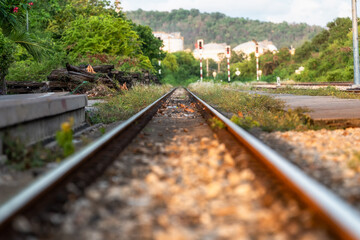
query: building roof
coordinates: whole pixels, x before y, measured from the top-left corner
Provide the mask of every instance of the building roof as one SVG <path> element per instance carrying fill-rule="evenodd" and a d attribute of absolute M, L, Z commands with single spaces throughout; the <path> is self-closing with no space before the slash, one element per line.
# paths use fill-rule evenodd
<path fill-rule="evenodd" d="M 209 44 L 204 44 L 202 53 L 202 57 L 205 59 L 210 58 L 214 60 L 214 61 L 218 61 L 220 60 L 218 54 L 224 53 L 225 55 L 226 51 L 226 48 L 227 44 L 225 43 L 207 43 Z M 199 49 L 194 49 L 193 53 L 195 58 L 199 58 L 200 56 Z"/>
<path fill-rule="evenodd" d="M 242 52 L 248 55 L 251 53 L 255 52 L 256 45 L 254 41 L 248 41 L 250 42 L 243 43 L 235 47 L 233 50 L 237 52 Z M 258 41 L 259 49 L 259 53 L 261 54 L 265 52 L 265 51 L 269 51 L 273 52 L 278 50 L 276 46 L 270 41 L 266 40 L 263 41 L 259 42 Z"/>

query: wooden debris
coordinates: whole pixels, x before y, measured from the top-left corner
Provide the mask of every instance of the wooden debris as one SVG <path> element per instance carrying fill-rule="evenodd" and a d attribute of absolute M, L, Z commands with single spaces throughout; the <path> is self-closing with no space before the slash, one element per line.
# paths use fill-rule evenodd
<path fill-rule="evenodd" d="M 66 63 L 66 68 L 53 70 L 47 78 L 49 82 L 7 82 L 9 93 L 12 94 L 37 93 L 42 92 L 55 92 L 72 91 L 77 88 L 80 84 L 87 83 L 94 85 L 95 84 L 101 84 L 111 89 L 115 89 L 116 91 L 127 90 L 135 84 L 148 84 L 153 83 L 158 84 L 160 83 L 156 76 L 152 75 L 148 71 L 144 71 L 142 74 L 138 73 L 130 73 L 114 70 L 114 65 L 107 65 L 93 66 L 89 65 L 83 66 L 74 66 Z M 89 88 L 80 88 L 76 93 L 85 93 Z"/>

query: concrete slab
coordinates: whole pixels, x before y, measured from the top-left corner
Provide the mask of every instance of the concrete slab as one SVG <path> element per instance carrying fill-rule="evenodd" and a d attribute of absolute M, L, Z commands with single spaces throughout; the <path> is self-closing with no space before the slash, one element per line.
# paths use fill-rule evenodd
<path fill-rule="evenodd" d="M 308 108 L 312 111 L 309 114 L 313 120 L 329 120 L 352 119 L 360 119 L 360 99 L 341 99 L 333 97 L 323 96 L 304 96 L 285 94 L 287 95 L 279 94 L 272 94 L 277 99 L 284 101 L 287 107 L 293 109 L 300 107 Z"/>
<path fill-rule="evenodd" d="M 53 136 L 57 130 L 59 130 L 60 124 L 72 116 L 74 119 L 74 128 L 79 127 L 85 123 L 85 107 L 87 104 L 87 95 L 69 95 L 66 93 L 46 93 L 44 94 L 34 94 L 10 95 L 0 96 L 0 132 L 7 132 L 12 136 L 16 136 L 29 143 L 32 143 Z"/>
<path fill-rule="evenodd" d="M 85 107 L 87 104 L 87 99 L 86 95 L 66 95 L 66 93 L 46 93 L 44 94 L 34 94 L 14 95 L 10 95 L 0 96 L 0 129 L 6 127 L 33 120 L 46 117 L 52 116 L 66 112 L 72 111 L 81 108 Z"/>
<path fill-rule="evenodd" d="M 268 95 L 280 100 L 284 101 L 286 110 L 291 109 L 300 108 L 306 108 L 311 111 L 307 113 L 311 118 L 312 120 L 318 123 L 338 127 L 360 127 L 360 99 L 342 99 L 329 96 L 311 96 L 303 95 L 281 94 L 272 94 L 267 92 L 259 91 L 246 91 L 242 90 L 239 92 L 246 92 L 252 94 Z"/>

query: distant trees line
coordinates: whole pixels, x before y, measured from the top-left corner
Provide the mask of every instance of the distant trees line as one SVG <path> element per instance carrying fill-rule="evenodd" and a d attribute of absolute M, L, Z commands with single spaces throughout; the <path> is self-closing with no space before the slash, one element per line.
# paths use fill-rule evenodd
<path fill-rule="evenodd" d="M 317 82 L 353 81 L 352 34 L 351 30 L 352 24 L 351 19 L 347 18 L 339 18 L 327 24 L 327 28 L 318 33 L 313 39 L 305 42 L 296 49 L 295 55 L 291 55 L 287 47 L 281 48 L 277 53 L 267 52 L 260 57 L 260 68 L 263 74 L 261 80 L 264 81 L 276 81 L 277 76 L 283 80 L 290 79 L 297 81 L 308 82 Z M 164 60 L 164 66 L 165 80 L 174 83 L 181 84 L 199 79 L 199 61 L 194 59 L 191 53 L 180 53 L 168 54 Z M 238 54 L 233 51 L 231 57 L 231 75 L 232 81 L 252 81 L 256 79 L 256 65 L 254 53 L 248 57 L 241 53 Z M 221 80 L 226 81 L 227 77 L 226 66 L 226 58 L 222 58 L 220 70 L 215 80 Z M 210 73 L 208 79 L 213 79 L 211 72 L 217 70 L 217 64 L 213 60 L 209 60 Z M 242 72 L 240 76 L 235 76 L 236 68 Z M 305 69 L 300 73 L 294 72 L 301 67 Z M 204 66 L 205 72 L 206 76 L 206 69 Z"/>
<path fill-rule="evenodd" d="M 203 38 L 207 43 L 212 42 L 220 43 L 225 42 L 233 47 L 241 43 L 249 41 L 253 39 L 260 41 L 267 39 L 273 42 L 278 48 L 293 46 L 297 47 L 306 41 L 310 40 L 324 29 L 318 26 L 310 26 L 304 23 L 296 24 L 290 24 L 286 22 L 279 23 L 263 22 L 256 20 L 252 20 L 244 18 L 235 18 L 229 17 L 221 13 L 200 13 L 198 9 L 184 10 L 185 9 L 173 10 L 170 12 L 146 11 L 140 10 L 126 12 L 126 15 L 136 23 L 149 26 L 155 31 L 176 32 L 180 32 L 184 37 L 185 47 L 193 50 L 196 39 Z"/>

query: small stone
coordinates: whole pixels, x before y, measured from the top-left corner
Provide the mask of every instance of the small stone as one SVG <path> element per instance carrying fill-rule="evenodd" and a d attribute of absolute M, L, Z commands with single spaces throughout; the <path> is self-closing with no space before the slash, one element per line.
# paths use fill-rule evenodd
<path fill-rule="evenodd" d="M 229 153 L 226 153 L 224 156 L 224 162 L 226 165 L 233 166 L 235 165 L 235 163 L 232 157 Z"/>
<path fill-rule="evenodd" d="M 228 177 L 228 181 L 231 186 L 234 186 L 239 184 L 241 180 L 241 178 L 238 172 L 231 172 L 230 174 L 229 172 L 227 179 Z"/>
<path fill-rule="evenodd" d="M 228 206 L 226 207 L 216 208 L 212 210 L 212 214 L 216 216 L 226 216 L 234 214 L 237 212 L 237 207 L 233 206 Z"/>
<path fill-rule="evenodd" d="M 213 182 L 206 186 L 206 197 L 209 199 L 217 197 L 221 191 L 222 187 L 220 183 L 218 182 Z"/>
<path fill-rule="evenodd" d="M 149 173 L 146 177 L 146 182 L 149 183 L 154 183 L 159 181 L 159 179 L 157 175 L 153 173 Z"/>
<path fill-rule="evenodd" d="M 107 191 L 105 197 L 105 201 L 119 201 L 127 197 L 130 193 L 130 189 L 127 187 L 115 186 L 111 186 Z"/>
<path fill-rule="evenodd" d="M 90 189 L 86 191 L 86 194 L 87 198 L 88 198 L 93 201 L 97 201 L 100 200 L 101 196 L 102 196 L 100 192 L 98 190 L 92 189 Z"/>
<path fill-rule="evenodd" d="M 157 165 L 155 165 L 151 167 L 151 169 L 156 175 L 160 177 L 164 176 L 165 173 L 163 169 Z"/>

